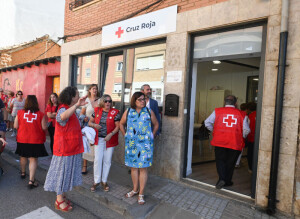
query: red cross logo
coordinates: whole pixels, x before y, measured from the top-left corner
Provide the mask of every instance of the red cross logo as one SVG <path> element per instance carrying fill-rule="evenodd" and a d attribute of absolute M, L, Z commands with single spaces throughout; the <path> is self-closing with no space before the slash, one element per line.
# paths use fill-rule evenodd
<path fill-rule="evenodd" d="M 32 123 L 34 122 L 32 121 L 37 119 L 37 114 L 33 113 L 30 113 L 30 111 L 26 112 L 28 113 L 24 113 L 24 119 L 26 119 L 28 123 Z"/>
<path fill-rule="evenodd" d="M 228 116 L 223 118 L 223 123 L 226 124 L 226 127 L 233 127 L 234 124 L 237 124 L 237 118 L 234 117 L 234 115 L 228 114 L 226 115 Z"/>
<path fill-rule="evenodd" d="M 120 29 L 122 28 L 120 27 L 119 26 L 118 31 L 115 32 L 115 35 L 118 35 L 118 39 L 119 38 L 122 36 L 120 35 L 124 33 L 124 30 Z"/>

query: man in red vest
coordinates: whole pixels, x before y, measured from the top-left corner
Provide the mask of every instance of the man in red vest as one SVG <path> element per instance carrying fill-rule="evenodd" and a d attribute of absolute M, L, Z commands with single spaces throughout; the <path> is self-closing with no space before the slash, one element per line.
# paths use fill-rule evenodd
<path fill-rule="evenodd" d="M 205 121 L 205 125 L 213 134 L 213 138 L 210 145 L 215 146 L 215 155 L 217 171 L 219 176 L 219 179 L 216 185 L 216 189 L 220 189 L 225 186 L 229 186 L 233 185 L 232 178 L 235 165 L 237 159 L 242 150 L 245 145 L 244 138 L 246 138 L 250 131 L 246 114 L 241 112 L 240 110 L 236 108 L 237 99 L 234 95 L 230 95 L 225 98 L 225 107 L 217 108 L 214 111 Z"/>
<path fill-rule="evenodd" d="M 249 105 L 249 109 L 250 113 L 248 117 L 249 117 L 249 121 L 250 133 L 247 137 L 246 146 L 247 144 L 248 150 L 247 155 L 249 172 L 252 173 L 252 168 L 253 154 L 254 146 L 255 134 L 256 116 L 256 103 L 254 102 L 252 102 L 247 105 Z"/>

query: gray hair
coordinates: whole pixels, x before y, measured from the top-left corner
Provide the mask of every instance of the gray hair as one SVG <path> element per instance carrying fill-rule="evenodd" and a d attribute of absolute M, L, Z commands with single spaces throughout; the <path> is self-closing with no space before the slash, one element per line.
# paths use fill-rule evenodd
<path fill-rule="evenodd" d="M 141 91 L 144 91 L 144 89 L 147 85 L 150 89 L 150 85 L 149 84 L 145 84 L 141 86 Z"/>
<path fill-rule="evenodd" d="M 224 100 L 226 106 L 227 105 L 235 105 L 237 101 L 237 98 L 233 95 L 229 95 L 227 96 L 226 96 Z"/>

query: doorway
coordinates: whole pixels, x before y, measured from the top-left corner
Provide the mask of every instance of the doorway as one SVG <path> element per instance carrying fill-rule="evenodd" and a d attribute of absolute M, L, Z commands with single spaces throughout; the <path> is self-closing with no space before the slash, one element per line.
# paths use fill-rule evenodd
<path fill-rule="evenodd" d="M 187 157 L 186 178 L 195 180 L 208 185 L 215 186 L 219 178 L 217 173 L 215 160 L 214 147 L 209 143 L 212 139 L 212 133 L 208 136 L 200 132 L 202 126 L 205 119 L 211 115 L 215 108 L 224 107 L 224 98 L 228 95 L 235 95 L 238 100 L 238 108 L 243 103 L 257 103 L 258 119 L 255 130 L 259 133 L 260 119 L 260 112 L 262 96 L 263 67 L 264 59 L 263 54 L 265 38 L 264 33 L 264 25 L 257 25 L 243 28 L 224 31 L 215 32 L 194 37 L 194 48 L 191 87 L 190 116 Z M 234 170 L 233 179 L 233 186 L 223 188 L 247 196 L 255 197 L 255 190 L 259 134 L 256 134 L 255 138 L 253 159 L 252 172 L 249 170 L 247 156 L 247 147 L 242 150 L 240 162 Z"/>

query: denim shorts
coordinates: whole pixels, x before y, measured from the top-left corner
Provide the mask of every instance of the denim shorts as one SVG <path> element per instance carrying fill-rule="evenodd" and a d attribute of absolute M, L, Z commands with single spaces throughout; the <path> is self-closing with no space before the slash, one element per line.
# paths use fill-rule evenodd
<path fill-rule="evenodd" d="M 6 124 L 3 120 L 3 122 L 0 122 L 0 131 L 6 132 L 6 128 L 7 128 Z"/>

